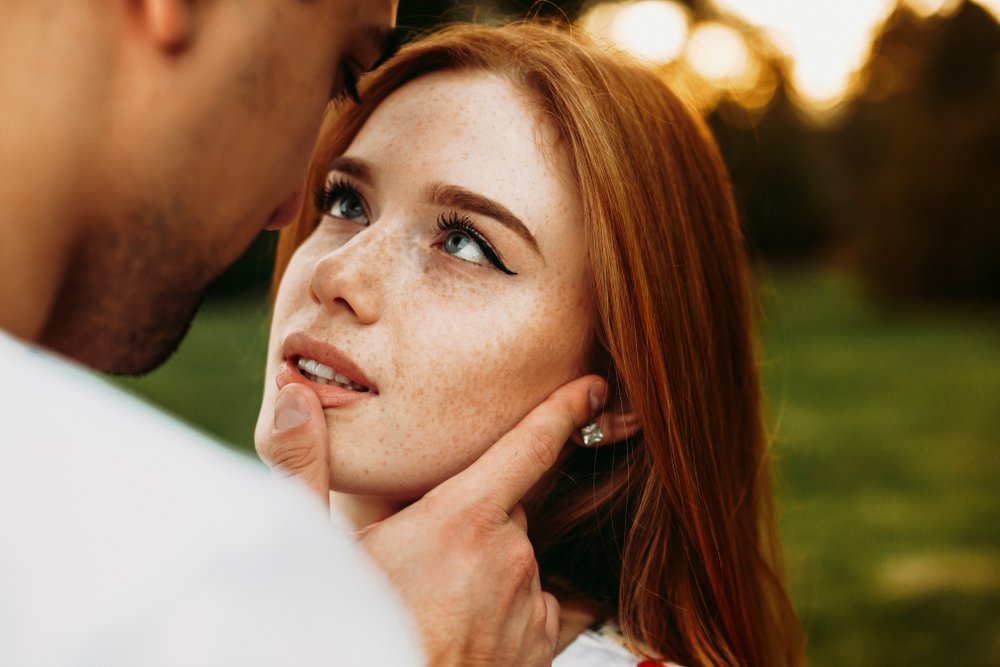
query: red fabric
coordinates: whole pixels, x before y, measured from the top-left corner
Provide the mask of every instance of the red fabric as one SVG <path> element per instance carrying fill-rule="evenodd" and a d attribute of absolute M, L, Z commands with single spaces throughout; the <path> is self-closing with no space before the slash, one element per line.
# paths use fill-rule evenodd
<path fill-rule="evenodd" d="M 657 661 L 651 660 L 644 660 L 638 663 L 636 667 L 662 667 L 663 663 Z"/>

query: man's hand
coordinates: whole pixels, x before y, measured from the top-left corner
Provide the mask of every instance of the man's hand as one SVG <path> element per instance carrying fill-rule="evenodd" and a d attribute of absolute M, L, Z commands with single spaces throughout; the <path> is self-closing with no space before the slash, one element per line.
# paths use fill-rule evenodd
<path fill-rule="evenodd" d="M 562 386 L 463 472 L 446 481 L 397 514 L 362 531 L 361 542 L 376 562 L 382 567 L 410 609 L 420 629 L 431 665 L 550 665 L 559 632 L 559 606 L 555 598 L 541 590 L 537 564 L 528 538 L 526 517 L 519 503 L 528 490 L 552 467 L 569 436 L 603 405 L 607 389 L 603 379 L 588 375 Z M 327 501 L 329 485 L 329 452 L 322 410 L 316 397 L 301 385 L 287 385 L 278 398 L 274 429 L 256 444 L 262 459 L 297 476 Z"/>

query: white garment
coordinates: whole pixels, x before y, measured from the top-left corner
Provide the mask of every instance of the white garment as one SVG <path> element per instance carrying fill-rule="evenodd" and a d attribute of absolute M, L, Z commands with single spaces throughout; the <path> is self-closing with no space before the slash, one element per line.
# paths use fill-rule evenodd
<path fill-rule="evenodd" d="M 597 631 L 587 630 L 579 635 L 559 654 L 555 657 L 552 667 L 635 667 L 647 659 L 634 654 L 610 636 L 616 633 L 608 626 Z M 659 663 L 666 667 L 680 667 L 673 663 Z"/>
<path fill-rule="evenodd" d="M 63 360 L 18 342 L 0 331 L 0 656 L 0 665 L 213 665 L 419 665 L 419 647 L 410 621 L 389 585 L 348 538 L 332 530 L 320 504 L 295 485 L 275 485 L 264 467 L 231 452 Z"/>

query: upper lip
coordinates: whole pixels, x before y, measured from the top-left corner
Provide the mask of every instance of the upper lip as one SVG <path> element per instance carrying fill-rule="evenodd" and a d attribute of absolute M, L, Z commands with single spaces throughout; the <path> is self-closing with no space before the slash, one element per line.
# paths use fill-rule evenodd
<path fill-rule="evenodd" d="M 308 336 L 306 333 L 297 332 L 289 335 L 285 338 L 283 345 L 283 355 L 285 359 L 295 364 L 303 357 L 314 360 L 330 367 L 336 372 L 348 377 L 351 381 L 368 389 L 374 394 L 378 393 L 376 386 L 346 354 L 330 344 L 321 342 Z"/>

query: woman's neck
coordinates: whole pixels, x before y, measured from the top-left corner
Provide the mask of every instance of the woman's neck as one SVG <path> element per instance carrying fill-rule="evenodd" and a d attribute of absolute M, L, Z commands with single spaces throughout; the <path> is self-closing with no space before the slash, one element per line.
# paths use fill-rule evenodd
<path fill-rule="evenodd" d="M 597 616 L 592 609 L 590 604 L 574 600 L 560 601 L 560 631 L 555 653 L 559 653 L 597 620 Z"/>
<path fill-rule="evenodd" d="M 408 504 L 399 500 L 349 494 L 337 492 L 330 492 L 330 504 L 332 509 L 339 511 L 341 517 L 333 516 L 334 523 L 340 525 L 345 518 L 348 523 L 346 527 L 357 531 L 385 519 L 399 511 Z"/>
<path fill-rule="evenodd" d="M 385 519 L 404 508 L 408 503 L 393 499 L 388 499 L 331 492 L 330 497 L 331 507 L 340 512 L 338 517 L 334 511 L 333 522 L 346 530 L 358 531 L 374 523 Z M 560 601 L 560 633 L 555 653 L 561 652 L 580 634 L 596 621 L 597 616 L 587 603 L 576 600 Z M 342 525 L 346 518 L 347 525 Z"/>

